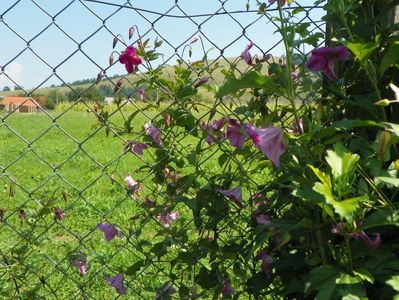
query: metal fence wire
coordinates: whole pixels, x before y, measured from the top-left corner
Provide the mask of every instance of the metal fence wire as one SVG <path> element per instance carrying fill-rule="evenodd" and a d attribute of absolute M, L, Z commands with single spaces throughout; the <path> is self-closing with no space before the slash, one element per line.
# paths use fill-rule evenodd
<path fill-rule="evenodd" d="M 250 41 L 255 42 L 254 50 L 260 58 L 272 53 L 266 64 L 279 60 L 283 50 L 275 6 L 268 5 L 266 13 L 259 13 L 256 1 L 216 0 L 194 5 L 191 0 L 155 1 L 117 1 L 76 0 L 68 1 L 2 0 L 0 4 L 0 79 L 3 101 L 12 96 L 24 97 L 18 104 L 3 104 L 0 115 L 0 297 L 28 299 L 110 299 L 118 296 L 105 279 L 124 272 L 128 299 L 147 299 L 169 294 L 177 298 L 185 294 L 200 298 L 209 297 L 207 289 L 198 287 L 198 280 L 204 280 L 203 270 L 211 270 L 211 259 L 206 257 L 189 257 L 183 253 L 192 253 L 190 238 L 196 222 L 183 203 L 178 203 L 175 207 L 183 217 L 173 221 L 180 226 L 170 226 L 143 208 L 144 198 L 151 199 L 158 204 L 169 205 L 168 193 L 173 186 L 173 179 L 166 187 L 153 181 L 156 166 L 164 166 L 163 157 L 176 159 L 181 174 L 200 171 L 204 182 L 210 181 L 219 156 L 231 153 L 223 144 L 204 152 L 192 168 L 186 159 L 195 152 L 196 144 L 186 131 L 175 132 L 171 129 L 165 133 L 173 135 L 174 149 L 161 154 L 151 150 L 145 155 L 137 156 L 129 150 L 131 137 L 144 135 L 141 126 L 145 123 L 155 123 L 164 118 L 166 110 L 180 106 L 179 100 L 163 81 L 156 79 L 146 66 L 140 66 L 134 80 L 146 85 L 157 86 L 170 100 L 147 109 L 147 104 L 157 97 L 156 93 L 146 95 L 144 102 L 138 99 L 138 89 L 128 89 L 129 75 L 124 82 L 119 105 L 99 103 L 90 95 L 92 88 L 102 86 L 102 96 L 110 97 L 124 71 L 119 61 L 108 63 L 114 38 L 119 39 L 117 48 L 127 42 L 127 29 L 136 24 L 134 44 L 140 35 L 141 41 L 163 41 L 157 51 L 165 54 L 153 63 L 164 67 L 165 76 L 172 76 L 178 60 L 184 68 L 191 68 L 193 62 L 206 56 L 207 69 L 233 66 L 238 73 L 250 69 L 239 58 L 241 52 Z M 199 126 L 213 115 L 228 115 L 240 119 L 235 109 L 247 101 L 246 97 L 219 100 L 209 99 L 211 94 L 205 91 L 201 96 L 202 108 L 195 115 L 194 126 L 190 131 L 201 130 Z M 308 33 L 325 33 L 322 6 L 304 5 L 307 1 L 297 1 L 284 8 L 295 13 L 298 27 L 306 23 Z M 219 247 L 234 249 L 231 239 L 240 240 L 231 229 L 251 221 L 237 211 L 218 230 Z M 107 243 L 98 227 L 100 223 L 115 224 L 120 236 Z M 141 184 L 141 193 L 134 199 L 126 190 L 125 178 L 128 173 Z M 128 135 L 115 126 L 134 111 L 137 124 Z M 248 180 L 252 193 L 261 188 L 263 182 L 255 176 Z M 35 113 L 24 114 L 20 108 L 35 103 Z M 312 49 L 297 48 L 298 57 L 306 57 Z M 223 75 L 212 76 L 215 84 L 223 84 Z M 55 95 L 53 108 L 45 105 L 51 94 Z M 74 83 L 78 79 L 92 78 L 102 73 L 100 84 L 96 78 Z M 233 261 L 228 269 L 235 273 L 239 271 Z M 211 240 L 213 235 L 208 232 L 200 238 Z M 289 124 L 289 116 L 281 116 L 281 122 Z M 239 167 L 241 161 L 228 157 Z M 188 108 L 181 102 L 181 112 Z M 302 103 L 314 100 L 303 98 Z M 159 235 L 160 230 L 166 232 L 164 236 Z M 251 266 L 241 272 L 250 272 Z M 198 37 L 196 44 L 189 42 Z M 285 102 L 276 98 L 274 103 Z M 207 76 L 202 72 L 194 76 Z"/>

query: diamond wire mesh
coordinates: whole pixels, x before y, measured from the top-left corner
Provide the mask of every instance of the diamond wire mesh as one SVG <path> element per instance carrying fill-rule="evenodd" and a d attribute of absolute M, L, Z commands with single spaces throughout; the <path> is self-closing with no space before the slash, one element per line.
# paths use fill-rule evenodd
<path fill-rule="evenodd" d="M 71 78 L 65 68 L 71 64 L 79 75 L 79 69 L 88 68 L 93 74 L 104 73 L 102 83 L 107 82 L 111 88 L 117 87 L 118 76 L 111 76 L 119 62 L 108 65 L 93 52 L 105 45 L 98 35 L 106 33 L 108 42 L 116 37 L 123 43 L 118 34 L 127 29 L 117 21 L 129 16 L 142 25 L 137 29 L 142 40 L 158 37 L 164 43 L 160 50 L 168 54 L 158 62 L 158 66 L 171 66 L 179 59 L 185 67 L 196 73 L 187 49 L 208 54 L 207 49 L 213 48 L 213 57 L 206 60 L 209 69 L 220 63 L 240 74 L 250 69 L 240 62 L 237 67 L 232 59 L 239 56 L 239 50 L 252 40 L 256 42 L 256 49 L 261 57 L 269 53 L 283 54 L 280 37 L 274 40 L 276 35 L 260 36 L 261 31 L 252 29 L 256 27 L 265 28 L 272 32 L 279 28 L 270 7 L 267 14 L 257 14 L 257 9 L 237 9 L 232 0 L 211 2 L 205 13 L 191 12 L 190 1 L 165 1 L 161 6 L 164 10 L 155 11 L 133 1 L 102 1 L 86 0 L 60 1 L 56 10 L 46 6 L 43 0 L 20 1 L 3 1 L 0 7 L 0 35 L 19 47 L 1 58 L 0 82 L 15 86 L 15 91 L 26 97 L 25 103 L 40 97 L 40 92 L 52 83 L 54 88 L 73 95 L 60 109 L 50 110 L 39 107 L 36 114 L 23 116 L 16 105 L 1 113 L 0 136 L 0 180 L 4 188 L 0 195 L 1 221 L 0 225 L 1 255 L 0 271 L 1 297 L 17 295 L 23 298 L 62 298 L 79 297 L 93 299 L 114 297 L 102 277 L 120 272 L 120 267 L 142 261 L 142 266 L 125 282 L 131 297 L 148 299 L 167 281 L 178 290 L 190 283 L 194 286 L 195 276 L 201 267 L 210 270 L 204 258 L 193 259 L 178 272 L 181 278 L 169 270 L 171 261 L 178 263 L 179 255 L 175 249 L 190 253 L 192 246 L 178 235 L 173 228 L 163 228 L 172 237 L 166 242 L 153 234 L 162 224 L 150 213 L 139 221 L 135 219 L 142 209 L 126 192 L 122 177 L 142 164 L 148 167 L 148 174 L 139 170 L 134 174 L 142 183 L 144 192 L 159 202 L 168 203 L 167 190 L 151 183 L 152 170 L 170 156 L 185 157 L 193 153 L 194 149 L 187 137 L 190 132 L 182 131 L 177 134 L 170 129 L 166 134 L 172 135 L 176 146 L 157 161 L 154 152 L 143 158 L 122 150 L 127 141 L 108 120 L 118 121 L 118 115 L 126 109 L 138 111 L 143 122 L 151 122 L 163 117 L 166 110 L 181 104 L 172 91 L 160 81 L 151 77 L 144 65 L 136 75 L 141 80 L 154 84 L 173 100 L 149 112 L 136 99 L 137 89 L 122 90 L 123 96 L 127 100 L 117 107 L 113 105 L 106 120 L 85 97 L 96 84 L 95 79 L 80 88 L 70 82 Z M 237 114 L 233 108 L 245 104 L 249 99 L 231 99 L 204 101 L 202 112 L 196 115 L 194 132 L 210 115 L 212 110 L 246 122 L 248 117 Z M 213 165 L 221 153 L 226 154 L 243 175 L 251 172 L 240 168 L 242 162 L 229 155 L 231 148 L 220 142 L 215 150 L 206 150 L 195 167 L 205 183 L 212 180 Z M 286 9 L 298 11 L 297 24 L 310 23 L 309 33 L 324 32 L 321 7 L 295 3 Z M 28 76 L 35 77 L 36 68 L 45 68 L 48 73 L 33 84 L 33 88 L 24 88 L 19 75 L 15 70 L 24 56 L 33 59 L 38 66 L 30 70 Z M 116 224 L 124 237 L 112 244 L 104 244 L 99 251 L 97 246 L 102 238 L 96 227 L 101 221 Z M 237 210 L 218 232 L 218 240 L 227 247 L 232 245 L 232 240 L 239 242 L 239 236 L 230 236 L 236 219 L 241 219 L 243 225 L 251 222 Z M 77 38 L 65 20 L 73 19 L 76 12 L 94 20 L 95 26 Z M 70 259 L 78 253 L 84 253 L 90 262 L 88 275 L 79 275 Z M 37 28 L 31 29 L 14 21 L 26 17 L 24 9 L 30 9 L 29 18 L 39 20 Z M 168 23 L 178 22 L 188 28 L 178 41 L 176 32 L 168 32 Z M 253 194 L 264 186 L 256 179 L 246 176 L 248 190 Z M 55 40 L 55 45 L 46 45 L 46 33 L 48 40 L 59 38 L 69 43 L 67 51 L 61 52 Z M 180 232 L 192 232 L 194 219 L 180 220 Z M 55 206 L 63 209 L 66 219 L 55 221 L 51 216 Z M 159 242 L 159 248 L 149 249 L 143 238 Z M 305 58 L 311 49 L 295 48 L 296 52 Z M 194 35 L 201 39 L 197 45 L 187 46 Z M 47 57 L 49 52 L 43 51 L 43 44 L 59 55 Z M 222 21 L 224 25 L 222 36 L 214 33 Z M 280 122 L 288 125 L 291 117 L 282 115 Z M 313 99 L 299 98 L 299 102 L 306 103 Z M 221 84 L 220 79 L 212 78 L 215 84 Z M 97 117 L 100 125 L 94 126 Z M 201 217 L 199 222 L 209 222 Z M 198 72 L 197 77 L 206 75 Z"/>

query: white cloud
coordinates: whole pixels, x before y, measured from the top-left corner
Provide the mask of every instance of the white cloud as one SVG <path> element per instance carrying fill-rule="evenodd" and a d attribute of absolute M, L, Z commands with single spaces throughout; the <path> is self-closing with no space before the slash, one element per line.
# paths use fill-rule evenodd
<path fill-rule="evenodd" d="M 21 77 L 23 66 L 17 62 L 13 62 L 5 68 L 5 72 L 4 73 L 8 75 L 12 80 L 19 84 L 20 84 Z M 8 79 L 3 73 L 1 76 L 0 74 L 0 85 L 1 89 L 6 85 L 13 89 L 13 88 L 15 84 Z"/>

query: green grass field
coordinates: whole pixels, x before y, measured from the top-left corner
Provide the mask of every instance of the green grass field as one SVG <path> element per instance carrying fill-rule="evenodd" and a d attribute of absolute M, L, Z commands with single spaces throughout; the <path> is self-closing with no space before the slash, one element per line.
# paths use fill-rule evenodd
<path fill-rule="evenodd" d="M 165 189 L 153 183 L 147 176 L 148 169 L 139 173 L 134 172 L 145 161 L 154 163 L 154 149 L 147 150 L 141 159 L 130 153 L 123 154 L 123 140 L 110 134 L 108 138 L 104 128 L 98 127 L 95 116 L 87 112 L 71 110 L 65 113 L 51 112 L 53 118 L 43 113 L 2 115 L 3 121 L 0 125 L 0 183 L 0 207 L 4 212 L 5 222 L 0 222 L 0 246 L 4 268 L 0 269 L 0 297 L 11 297 L 17 288 L 23 297 L 39 299 L 77 297 L 99 299 L 108 299 L 115 296 L 115 291 L 106 284 L 103 277 L 126 271 L 127 267 L 140 260 L 146 260 L 146 265 L 127 286 L 137 292 L 137 298 L 153 298 L 155 289 L 168 280 L 163 263 L 154 258 L 144 239 L 155 242 L 163 240 L 154 234 L 160 226 L 154 218 L 140 218 L 146 221 L 132 221 L 131 216 L 144 213 L 142 199 L 147 194 L 162 204 L 166 200 L 161 196 Z M 118 225 L 125 237 L 106 243 L 96 226 L 104 221 Z M 138 200 L 131 200 L 125 187 L 124 178 L 129 171 L 134 178 L 143 180 L 142 197 Z M 183 157 L 193 151 L 200 140 L 191 136 L 183 138 L 176 146 L 176 152 L 170 155 Z M 81 276 L 68 258 L 80 252 L 88 256 L 89 267 L 87 276 Z M 203 158 L 207 161 L 200 167 L 208 172 L 220 171 L 216 156 L 211 155 L 214 151 L 204 152 Z M 150 111 L 136 116 L 133 123 L 135 132 L 140 132 L 144 123 L 157 115 L 158 111 Z M 55 222 L 53 211 L 49 212 L 45 205 L 51 200 L 53 207 L 62 207 L 66 218 L 61 222 Z M 179 207 L 182 217 L 177 222 L 183 224 L 192 216 L 183 205 Z M 181 171 L 187 174 L 195 170 L 187 162 Z M 122 123 L 122 118 L 118 113 L 110 118 L 116 123 Z M 167 256 L 171 259 L 177 255 L 171 250 Z M 143 234 L 126 238 L 138 230 Z M 259 172 L 259 178 L 265 178 L 265 173 Z M 197 117 L 207 112 L 202 110 Z"/>

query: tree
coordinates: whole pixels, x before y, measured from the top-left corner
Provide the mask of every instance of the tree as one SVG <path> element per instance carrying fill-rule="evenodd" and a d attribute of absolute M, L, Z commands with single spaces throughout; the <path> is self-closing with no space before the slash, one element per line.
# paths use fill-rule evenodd
<path fill-rule="evenodd" d="M 81 101 L 94 102 L 103 102 L 105 98 L 105 97 L 100 91 L 97 87 L 93 86 L 88 89 L 80 87 L 78 87 L 71 91 L 67 93 L 67 97 L 68 101 L 77 101 L 79 98 Z"/>
<path fill-rule="evenodd" d="M 67 101 L 67 99 L 64 94 L 65 93 L 61 93 L 58 89 L 55 89 L 51 91 L 47 94 L 46 102 L 50 102 L 54 104 L 53 105 L 63 102 Z"/>
<path fill-rule="evenodd" d="M 5 92 L 7 92 L 11 90 L 9 86 L 5 86 L 2 91 Z"/>

